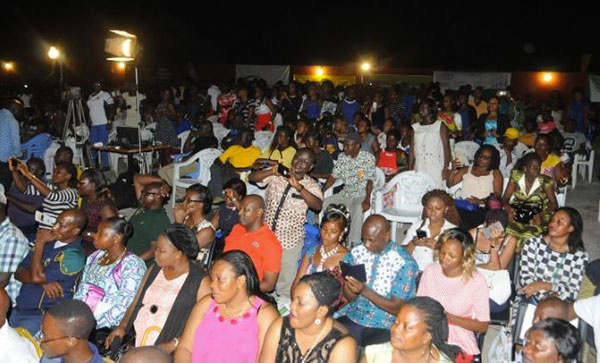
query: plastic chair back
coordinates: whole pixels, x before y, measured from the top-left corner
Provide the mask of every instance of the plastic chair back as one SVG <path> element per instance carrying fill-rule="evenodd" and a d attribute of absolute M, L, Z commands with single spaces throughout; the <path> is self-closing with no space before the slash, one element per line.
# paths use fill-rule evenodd
<path fill-rule="evenodd" d="M 253 141 L 253 145 L 256 146 L 263 152 L 268 149 L 271 143 L 273 136 L 273 132 L 269 131 L 259 131 L 254 134 L 255 140 Z"/>
<path fill-rule="evenodd" d="M 475 154 L 480 147 L 480 145 L 472 141 L 462 141 L 455 144 L 454 151 L 455 158 L 459 159 L 463 165 L 472 165 L 473 163 Z"/>
<path fill-rule="evenodd" d="M 198 156 L 199 166 L 199 174 L 197 178 L 199 183 L 203 185 L 207 185 L 211 177 L 210 172 L 210 168 L 214 162 L 216 158 L 222 154 L 220 150 L 212 148 L 202 150 Z"/>
<path fill-rule="evenodd" d="M 397 184 L 396 192 L 394 194 L 394 208 L 411 209 L 411 207 L 422 208 L 421 200 L 424 194 L 431 190 L 435 189 L 437 185 L 436 181 L 429 175 L 423 172 L 409 171 L 400 174 L 392 179 L 391 183 Z"/>
<path fill-rule="evenodd" d="M 47 133 L 42 133 L 35 136 L 26 142 L 21 145 L 21 151 L 24 156 L 24 159 L 27 160 L 33 157 L 44 158 L 45 151 L 52 143 L 52 137 Z"/>

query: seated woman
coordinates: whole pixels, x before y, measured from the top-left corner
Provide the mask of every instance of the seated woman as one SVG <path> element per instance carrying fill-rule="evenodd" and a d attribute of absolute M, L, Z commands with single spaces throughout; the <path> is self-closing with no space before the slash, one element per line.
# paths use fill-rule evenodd
<path fill-rule="evenodd" d="M 234 250 L 225 253 L 212 266 L 210 270 L 212 295 L 206 296 L 199 301 L 194 308 L 188 320 L 179 344 L 175 352 L 175 362 L 255 362 L 259 355 L 268 328 L 279 315 L 271 302 L 266 301 L 274 301 L 260 291 L 258 277 L 251 259 L 242 251 Z"/>
<path fill-rule="evenodd" d="M 148 269 L 135 299 L 129 307 L 120 323 L 110 334 L 105 343 L 107 350 L 115 338 L 122 338 L 135 328 L 136 336 L 135 347 L 157 345 L 170 354 L 174 351 L 184 330 L 185 324 L 196 302 L 210 293 L 210 279 L 200 266 L 194 263 L 198 252 L 198 246 L 194 231 L 184 225 L 176 223 L 169 227 L 158 237 L 155 255 L 155 264 Z"/>
<path fill-rule="evenodd" d="M 68 209 L 76 208 L 79 196 L 77 188 L 77 168 L 71 162 L 58 162 L 55 167 L 52 179 L 52 183 L 46 183 L 35 176 L 24 162 L 19 159 L 17 168 L 22 176 L 26 179 L 44 196 L 43 206 L 43 220 L 40 221 L 39 228 L 46 229 L 51 229 L 57 218 L 61 213 Z M 25 181 L 18 176 L 15 180 L 15 184 L 21 183 L 25 185 Z M 18 173 L 12 173 L 14 178 Z"/>
<path fill-rule="evenodd" d="M 476 271 L 474 254 L 475 248 L 473 241 L 470 235 L 460 229 L 456 228 L 445 231 L 439 238 L 438 249 L 439 262 L 431 264 L 424 270 L 417 293 L 418 296 L 429 296 L 442 304 L 448 314 L 449 334 L 448 342 L 459 346 L 465 354 L 464 362 L 471 362 L 474 356 L 480 353 L 474 332 L 486 333 L 490 319 L 488 286 L 484 277 Z"/>
<path fill-rule="evenodd" d="M 256 168 L 262 169 L 274 165 L 281 164 L 287 168 L 291 168 L 291 164 L 297 149 L 294 139 L 294 132 L 290 127 L 284 126 L 280 126 L 277 130 L 273 138 L 273 140 L 269 148 L 255 161 L 254 166 Z"/>
<path fill-rule="evenodd" d="M 389 130 L 387 134 L 386 144 L 386 148 L 380 151 L 377 161 L 377 167 L 383 170 L 387 181 L 388 181 L 400 171 L 399 170 L 408 166 L 408 154 L 398 148 L 401 137 L 400 131 L 396 130 Z"/>
<path fill-rule="evenodd" d="M 574 362 L 583 346 L 583 342 L 579 331 L 567 321 L 559 319 L 546 319 L 533 324 L 526 334 L 526 344 L 523 348 L 523 357 L 525 362 L 540 363 L 549 361 L 563 363 Z"/>
<path fill-rule="evenodd" d="M 554 183 L 555 191 L 558 191 L 558 187 L 566 185 L 569 179 L 569 175 L 560 156 L 554 153 L 554 144 L 551 137 L 547 134 L 541 134 L 537 136 L 534 146 L 535 153 L 540 156 L 542 162 L 541 166 L 542 170 L 541 173 L 550 177 Z"/>
<path fill-rule="evenodd" d="M 370 153 L 374 156 L 379 155 L 380 148 L 375 135 L 371 133 L 371 127 L 372 125 L 369 119 L 365 116 L 361 114 L 358 118 L 356 124 L 358 134 L 360 135 L 361 151 L 365 151 Z"/>
<path fill-rule="evenodd" d="M 81 174 L 78 188 L 81 199 L 80 209 L 84 210 L 88 217 L 88 221 L 82 236 L 82 246 L 88 256 L 97 249 L 93 245 L 93 235 L 97 232 L 98 226 L 102 219 L 102 214 L 110 210 L 110 205 L 115 205 L 109 191 L 106 187 L 106 182 L 104 177 L 100 171 L 96 169 L 88 169 Z"/>
<path fill-rule="evenodd" d="M 391 330 L 391 342 L 367 346 L 361 363 L 393 362 L 393 356 L 399 362 L 422 363 L 453 363 L 461 351 L 459 347 L 447 343 L 449 333 L 448 318 L 443 306 L 431 297 L 421 296 L 407 300 L 398 313 L 396 321 Z"/>
<path fill-rule="evenodd" d="M 524 300 L 535 305 L 544 297 L 550 294 L 556 295 L 561 299 L 575 300 L 578 295 L 585 272 L 585 267 L 588 262 L 588 255 L 585 251 L 582 240 L 583 223 L 581 216 L 577 210 L 569 207 L 564 207 L 556 210 L 548 226 L 547 234 L 531 238 L 525 244 L 521 252 L 521 257 L 519 265 L 519 284 L 520 288 L 515 299 L 515 304 Z"/>
<path fill-rule="evenodd" d="M 101 222 L 94 237 L 94 245 L 98 250 L 89 256 L 76 292 L 73 298 L 84 301 L 93 312 L 97 323 L 96 329 L 113 328 L 119 325 L 126 311 L 136 296 L 140 284 L 146 271 L 146 266 L 143 260 L 126 249 L 127 239 L 133 234 L 133 228 L 126 220 L 117 217 Z"/>
<path fill-rule="evenodd" d="M 226 182 L 223 186 L 224 205 L 219 208 L 218 212 L 213 214 L 211 221 L 212 224 L 216 230 L 220 230 L 222 235 L 222 240 L 224 240 L 231 232 L 235 224 L 239 223 L 239 213 L 242 199 L 246 196 L 246 185 L 240 178 L 233 178 Z"/>
<path fill-rule="evenodd" d="M 547 176 L 540 173 L 541 159 L 537 153 L 528 153 L 518 160 L 513 170 L 507 187 L 504 193 L 503 202 L 508 213 L 509 221 L 506 234 L 516 237 L 519 249 L 523 242 L 530 238 L 544 233 L 551 216 L 557 205 L 552 180 Z"/>
<path fill-rule="evenodd" d="M 185 198 L 181 204 L 176 205 L 173 211 L 174 218 L 176 223 L 181 223 L 191 228 L 195 231 L 199 250 L 197 260 L 202 261 L 203 264 L 207 264 L 210 261 L 206 261 L 210 253 L 210 246 L 213 242 L 215 238 L 215 228 L 206 216 L 210 212 L 212 204 L 212 197 L 210 192 L 207 187 L 200 184 L 194 184 L 187 188 Z"/>
<path fill-rule="evenodd" d="M 348 251 L 343 245 L 348 235 L 350 223 L 350 213 L 344 205 L 340 204 L 332 204 L 327 207 L 321 222 L 320 239 L 323 244 L 309 248 L 303 259 L 291 288 L 297 285 L 301 278 L 306 275 L 327 270 L 331 271 L 343 282 L 339 263 L 344 256 Z"/>
<path fill-rule="evenodd" d="M 499 196 L 502 194 L 503 186 L 503 177 L 499 169 L 500 156 L 498 151 L 493 145 L 484 145 L 475 152 L 474 165 L 457 168 L 458 164 L 457 159 L 453 163 L 453 168 L 446 182 L 447 186 L 451 187 L 462 182 L 462 186 L 459 197 L 480 207 L 485 204 L 485 199 L 492 194 Z M 468 230 L 482 224 L 484 220 L 485 211 L 481 208 L 471 211 L 459 208 L 461 220 L 461 228 Z"/>
<path fill-rule="evenodd" d="M 460 219 L 452 197 L 443 190 L 434 190 L 426 193 L 422 199 L 423 210 L 422 217 L 422 222 L 413 223 L 406 233 L 406 237 L 402 244 L 408 251 L 412 254 L 419 266 L 419 270 L 423 271 L 429 264 L 433 263 L 434 250 L 436 249 L 439 236 L 448 229 L 456 228 L 460 223 Z"/>
<path fill-rule="evenodd" d="M 337 306 L 341 302 L 342 290 L 340 282 L 330 272 L 325 271 L 303 276 L 297 285 L 293 288 L 290 315 L 276 320 L 269 328 L 261 351 L 259 363 L 290 362 L 305 363 L 303 362 L 356 362 L 357 345 L 355 341 L 348 333 L 345 327 L 331 317 Z"/>
<path fill-rule="evenodd" d="M 508 217 L 507 212 L 501 209 L 493 209 L 486 212 L 485 223 L 481 226 L 474 228 L 469 231 L 475 243 L 476 248 L 475 253 L 475 258 L 477 267 L 491 270 L 500 270 L 507 269 L 513 259 L 516 249 L 517 241 L 515 237 L 511 236 L 506 236 L 504 232 L 508 223 Z"/>

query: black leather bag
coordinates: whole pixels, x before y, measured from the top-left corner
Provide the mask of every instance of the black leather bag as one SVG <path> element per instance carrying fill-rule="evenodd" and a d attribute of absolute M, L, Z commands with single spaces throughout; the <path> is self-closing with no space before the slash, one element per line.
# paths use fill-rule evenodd
<path fill-rule="evenodd" d="M 528 224 L 535 215 L 541 212 L 541 208 L 539 205 L 535 204 L 519 203 L 521 204 L 514 204 L 510 205 L 514 208 L 515 214 L 515 220 L 520 223 Z"/>

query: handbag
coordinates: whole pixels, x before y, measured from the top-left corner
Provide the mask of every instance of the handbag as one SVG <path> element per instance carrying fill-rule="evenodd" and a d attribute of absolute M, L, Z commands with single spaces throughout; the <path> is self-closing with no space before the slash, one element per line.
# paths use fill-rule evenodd
<path fill-rule="evenodd" d="M 528 224 L 533 217 L 537 214 L 541 212 L 542 210 L 540 206 L 536 204 L 520 203 L 511 204 L 515 211 L 515 220 L 520 223 Z"/>
<path fill-rule="evenodd" d="M 478 209 L 478 205 L 470 202 L 464 199 L 456 199 L 455 202 L 456 207 L 459 209 L 469 211 L 471 212 L 476 210 Z"/>
<path fill-rule="evenodd" d="M 116 337 L 108 349 L 105 348 L 105 344 L 106 340 L 112 331 L 114 329 L 108 328 L 102 328 L 94 331 L 91 335 L 89 340 L 97 347 L 99 355 L 103 357 L 108 358 L 116 362 L 118 362 L 126 352 L 135 347 L 136 334 L 133 330 L 122 338 Z"/>
<path fill-rule="evenodd" d="M 490 270 L 477 267 L 477 271 L 483 275 L 486 280 L 489 290 L 489 296 L 493 301 L 499 305 L 504 304 L 510 297 L 512 292 L 510 276 L 507 270 Z"/>

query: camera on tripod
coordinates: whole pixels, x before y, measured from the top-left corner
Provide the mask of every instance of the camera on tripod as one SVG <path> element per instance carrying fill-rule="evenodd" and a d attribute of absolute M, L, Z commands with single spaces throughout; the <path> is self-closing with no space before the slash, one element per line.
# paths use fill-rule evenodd
<path fill-rule="evenodd" d="M 81 99 L 81 87 L 70 87 L 69 91 L 68 92 L 68 100 L 76 100 Z"/>

